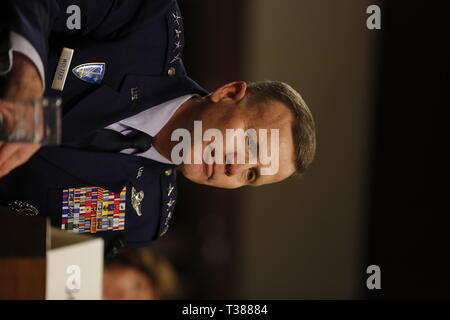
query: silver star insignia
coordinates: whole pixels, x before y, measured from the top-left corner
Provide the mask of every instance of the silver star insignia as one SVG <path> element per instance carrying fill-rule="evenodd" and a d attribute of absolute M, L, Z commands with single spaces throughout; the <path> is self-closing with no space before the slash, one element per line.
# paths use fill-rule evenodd
<path fill-rule="evenodd" d="M 174 189 L 174 185 L 170 184 L 167 190 L 168 192 L 167 196 L 170 196 Z"/>
<path fill-rule="evenodd" d="M 182 32 L 181 30 L 175 29 L 175 35 L 178 39 L 179 38 Z"/>
<path fill-rule="evenodd" d="M 178 54 L 174 56 L 174 58 L 170 61 L 170 65 L 171 64 L 179 60 L 180 60 L 180 53 L 178 53 Z"/>
<path fill-rule="evenodd" d="M 181 45 L 181 41 L 180 40 L 177 42 L 175 42 L 175 50 L 180 49 Z"/>
<path fill-rule="evenodd" d="M 165 224 L 163 228 L 163 230 L 160 234 L 160 237 L 166 234 L 168 230 L 169 226 L 170 225 Z"/>
<path fill-rule="evenodd" d="M 167 201 L 167 205 L 169 208 L 173 206 L 171 205 L 174 205 L 175 201 L 175 199 L 174 201 L 171 197 L 168 203 Z"/>
<path fill-rule="evenodd" d="M 179 21 L 181 18 L 182 17 L 177 14 L 179 13 L 172 13 L 172 15 L 175 20 L 174 21 L 178 24 L 176 25 L 180 25 Z"/>

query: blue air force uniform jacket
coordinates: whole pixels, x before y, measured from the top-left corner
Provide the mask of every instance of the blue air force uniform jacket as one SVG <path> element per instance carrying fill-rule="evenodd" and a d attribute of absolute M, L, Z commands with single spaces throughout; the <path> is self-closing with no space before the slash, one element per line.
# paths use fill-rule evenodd
<path fill-rule="evenodd" d="M 26 1 L 16 0 L 9 2 L 10 20 L 8 24 L 10 30 L 22 35 L 34 46 L 44 63 L 46 88 L 45 96 L 61 97 L 63 101 L 62 143 L 72 143 L 82 139 L 97 130 L 164 102 L 191 93 L 205 95 L 206 91 L 187 76 L 181 58 L 184 41 L 184 33 L 180 11 L 175 0 L 128 0 L 118 1 L 44 0 Z M 174 166 L 127 154 L 98 152 L 62 147 L 44 147 L 27 162 L 0 180 L 0 200 L 21 200 L 31 204 L 39 210 L 39 214 L 49 216 L 53 225 L 74 232 L 87 232 L 104 238 L 107 251 L 111 253 L 124 246 L 139 247 L 148 245 L 166 231 L 174 210 L 177 192 L 175 184 L 176 174 Z M 79 80 L 71 71 L 74 66 L 94 62 L 106 63 L 102 83 L 94 84 Z M 63 47 L 74 49 L 74 53 L 63 91 L 52 90 L 51 85 Z M 67 8 L 76 4 L 81 10 L 81 30 L 69 30 L 66 25 Z"/>

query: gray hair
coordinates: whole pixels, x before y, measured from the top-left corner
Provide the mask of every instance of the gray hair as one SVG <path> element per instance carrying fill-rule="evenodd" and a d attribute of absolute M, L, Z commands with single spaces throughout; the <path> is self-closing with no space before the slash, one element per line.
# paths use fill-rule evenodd
<path fill-rule="evenodd" d="M 293 174 L 300 176 L 310 165 L 314 158 L 316 150 L 316 143 L 315 124 L 311 112 L 303 99 L 299 93 L 289 85 L 283 82 L 267 80 L 252 82 L 248 84 L 248 89 L 251 96 L 261 101 L 277 101 L 282 103 L 290 109 L 294 113 L 295 121 L 293 127 L 293 132 L 296 156 L 296 172 Z"/>

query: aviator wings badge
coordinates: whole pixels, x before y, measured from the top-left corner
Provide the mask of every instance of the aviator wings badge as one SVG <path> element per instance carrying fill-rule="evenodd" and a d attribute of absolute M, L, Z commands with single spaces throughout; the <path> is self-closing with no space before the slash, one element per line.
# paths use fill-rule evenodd
<path fill-rule="evenodd" d="M 133 187 L 132 186 L 131 202 L 132 206 L 136 212 L 138 216 L 142 216 L 141 203 L 144 198 L 144 191 L 141 191 L 137 192 L 137 190 Z"/>
<path fill-rule="evenodd" d="M 85 63 L 87 64 L 83 64 L 79 65 L 72 69 L 73 74 L 78 78 L 86 82 L 94 84 L 98 84 L 102 82 L 104 76 L 105 70 L 105 63 Z"/>

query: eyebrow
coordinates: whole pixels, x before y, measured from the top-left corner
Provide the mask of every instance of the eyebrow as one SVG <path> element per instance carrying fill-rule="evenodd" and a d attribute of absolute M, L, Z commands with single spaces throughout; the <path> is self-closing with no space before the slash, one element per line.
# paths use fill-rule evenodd
<path fill-rule="evenodd" d="M 256 168 L 255 172 L 256 176 L 252 182 L 249 184 L 252 186 L 260 186 L 255 183 L 259 181 L 260 181 L 261 171 L 259 159 L 258 157 L 259 153 L 259 140 L 257 136 L 256 141 L 256 146 L 255 150 L 257 162 L 256 164 Z M 254 142 L 249 135 L 249 141 L 251 141 L 251 143 L 255 144 L 255 140 Z M 250 153 L 250 150 L 249 151 Z"/>
<path fill-rule="evenodd" d="M 257 162 L 256 165 L 256 170 L 256 175 L 255 179 L 251 182 L 246 184 L 253 187 L 257 187 L 268 183 L 262 183 L 256 184 L 261 181 L 261 164 L 259 160 L 259 156 L 260 142 L 258 134 L 256 136 L 256 143 L 255 142 L 251 135 L 247 135 L 249 142 L 247 145 L 248 146 L 257 144 L 255 150 Z M 245 131 L 252 127 L 246 126 Z M 249 152 L 250 154 L 250 150 L 249 148 Z"/>
<path fill-rule="evenodd" d="M 257 136 L 256 139 L 256 144 L 255 142 L 251 135 L 247 135 L 249 141 L 248 145 L 249 149 L 249 153 L 252 148 L 250 147 L 256 145 L 255 150 L 256 155 L 255 155 L 258 161 L 259 144 L 259 140 Z"/>

